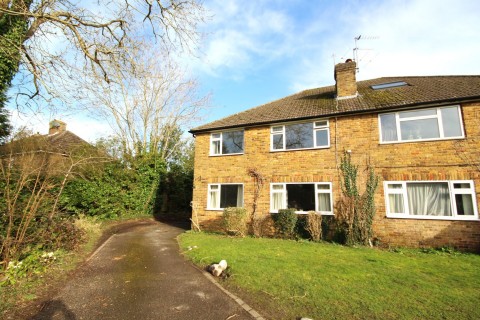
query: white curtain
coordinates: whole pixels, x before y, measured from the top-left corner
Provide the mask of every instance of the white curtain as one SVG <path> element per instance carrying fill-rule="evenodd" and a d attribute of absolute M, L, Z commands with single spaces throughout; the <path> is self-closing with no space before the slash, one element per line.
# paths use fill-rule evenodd
<path fill-rule="evenodd" d="M 404 202 L 403 195 L 401 194 L 389 194 L 389 212 L 392 213 L 405 213 Z"/>
<path fill-rule="evenodd" d="M 328 193 L 318 193 L 317 197 L 318 201 L 318 211 L 331 212 L 330 194 Z"/>
<path fill-rule="evenodd" d="M 383 142 L 392 141 L 397 141 L 397 132 L 395 114 L 386 114 L 380 116 L 381 126 L 382 140 Z"/>
<path fill-rule="evenodd" d="M 210 197 L 209 208 L 219 208 L 220 206 L 220 202 L 219 191 L 217 190 L 211 190 L 210 193 Z"/>
<path fill-rule="evenodd" d="M 237 202 L 236 206 L 239 207 L 243 207 L 243 185 L 238 185 L 237 196 Z"/>
<path fill-rule="evenodd" d="M 273 195 L 273 210 L 277 210 L 285 208 L 284 207 L 284 193 L 282 192 L 274 192 Z"/>
<path fill-rule="evenodd" d="M 407 191 L 409 208 L 410 214 L 415 215 L 452 216 L 450 201 L 450 197 L 448 187 L 448 183 L 407 183 Z"/>

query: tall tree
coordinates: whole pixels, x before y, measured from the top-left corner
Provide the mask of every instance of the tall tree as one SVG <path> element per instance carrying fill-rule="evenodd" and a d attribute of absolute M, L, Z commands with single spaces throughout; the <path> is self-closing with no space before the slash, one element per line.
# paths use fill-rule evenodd
<path fill-rule="evenodd" d="M 64 81 L 74 81 L 86 70 L 92 70 L 101 75 L 104 82 L 110 82 L 110 76 L 107 71 L 106 64 L 126 58 L 130 47 L 126 44 L 129 40 L 140 37 L 161 42 L 165 47 L 190 49 L 198 39 L 197 24 L 203 21 L 205 14 L 203 7 L 197 0 L 111 0 L 85 1 L 50 0 L 0 0 L 0 99 L 4 104 L 6 91 L 10 85 L 13 77 L 19 69 L 25 78 L 19 79 L 15 94 L 31 98 L 39 95 L 58 96 Z"/>
<path fill-rule="evenodd" d="M 124 156 L 131 159 L 138 156 L 153 155 L 164 161 L 168 161 L 172 159 L 182 145 L 182 128 L 199 119 L 208 103 L 209 97 L 200 95 L 198 91 L 198 83 L 188 76 L 167 50 L 142 44 L 131 57 L 135 62 L 123 64 L 109 64 L 106 70 L 112 79 L 109 83 L 96 80 L 97 85 L 93 87 L 88 82 L 83 84 L 81 90 L 77 88 L 79 95 L 77 99 L 83 99 L 85 105 L 91 112 L 110 125 L 117 140 L 121 142 Z"/>

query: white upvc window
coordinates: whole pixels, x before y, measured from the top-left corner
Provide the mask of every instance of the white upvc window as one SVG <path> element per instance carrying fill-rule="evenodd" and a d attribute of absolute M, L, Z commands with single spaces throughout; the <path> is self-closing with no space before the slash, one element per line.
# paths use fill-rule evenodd
<path fill-rule="evenodd" d="M 217 155 L 240 154 L 244 154 L 244 130 L 237 130 L 235 131 L 231 131 L 219 132 L 211 133 L 210 140 L 210 155 Z"/>
<path fill-rule="evenodd" d="M 243 184 L 208 184 L 207 207 L 208 210 L 222 210 L 228 207 L 243 207 Z"/>
<path fill-rule="evenodd" d="M 464 133 L 460 107 L 458 106 L 449 106 L 443 107 L 403 111 L 391 113 L 379 114 L 380 138 L 380 143 L 388 143 L 433 140 L 456 139 L 464 137 Z"/>
<path fill-rule="evenodd" d="M 409 218 L 455 220 L 478 220 L 478 216 L 474 183 L 470 180 L 451 181 L 385 181 L 384 185 L 387 217 L 400 218 Z"/>
<path fill-rule="evenodd" d="M 279 209 L 294 208 L 297 213 L 305 213 L 309 211 L 314 211 L 326 215 L 333 215 L 332 183 L 328 182 L 323 183 L 272 183 L 270 186 L 270 211 L 277 214 Z"/>
<path fill-rule="evenodd" d="M 271 126 L 271 151 L 298 150 L 303 149 L 326 148 L 330 147 L 329 128 L 329 120 L 317 120 L 312 122 L 303 122 L 288 124 L 283 124 Z"/>

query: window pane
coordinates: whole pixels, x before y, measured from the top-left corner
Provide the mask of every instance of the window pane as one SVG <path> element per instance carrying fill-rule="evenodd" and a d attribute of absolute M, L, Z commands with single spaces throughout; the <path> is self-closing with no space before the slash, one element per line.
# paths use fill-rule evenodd
<path fill-rule="evenodd" d="M 390 189 L 401 189 L 403 188 L 402 184 L 389 184 L 386 186 Z"/>
<path fill-rule="evenodd" d="M 319 147 L 324 146 L 328 146 L 328 136 L 329 130 L 317 130 L 315 134 L 316 134 L 316 146 Z"/>
<path fill-rule="evenodd" d="M 273 184 L 272 189 L 277 190 L 282 190 L 284 189 L 284 185 L 280 184 L 276 184 L 278 185 L 274 185 Z"/>
<path fill-rule="evenodd" d="M 243 148 L 244 132 L 242 131 L 234 131 L 232 132 L 224 132 L 222 136 L 223 137 L 222 152 L 224 154 L 241 153 L 243 152 Z"/>
<path fill-rule="evenodd" d="M 272 132 L 283 132 L 283 126 L 275 126 L 277 127 L 272 127 Z"/>
<path fill-rule="evenodd" d="M 382 139 L 383 142 L 390 141 L 398 141 L 396 126 L 395 114 L 385 114 L 380 116 L 381 129 Z"/>
<path fill-rule="evenodd" d="M 318 193 L 317 196 L 318 207 L 317 211 L 322 211 L 331 212 L 332 210 L 331 211 L 330 193 Z"/>
<path fill-rule="evenodd" d="M 410 214 L 415 215 L 451 216 L 452 216 L 448 183 L 444 182 L 438 183 L 407 183 L 407 191 Z"/>
<path fill-rule="evenodd" d="M 457 194 L 456 193 L 455 198 L 457 213 L 459 215 L 474 215 L 473 201 L 472 196 L 471 194 Z"/>
<path fill-rule="evenodd" d="M 213 135 L 212 133 L 212 138 L 215 139 L 219 139 L 221 135 L 220 133 L 214 133 Z"/>
<path fill-rule="evenodd" d="M 216 140 L 218 141 L 212 141 L 212 153 L 215 154 L 220 154 L 220 141 Z"/>
<path fill-rule="evenodd" d="M 470 183 L 454 183 L 454 189 L 470 189 L 471 187 Z"/>
<path fill-rule="evenodd" d="M 280 193 L 276 192 L 278 193 L 273 193 L 272 199 L 273 197 L 273 210 L 285 209 L 283 205 L 283 193 Z"/>
<path fill-rule="evenodd" d="M 273 135 L 273 150 L 276 150 L 283 149 L 283 134 L 277 134 Z"/>
<path fill-rule="evenodd" d="M 314 123 L 314 126 L 317 127 L 322 127 L 327 126 L 328 122 L 327 120 L 322 120 L 324 121 L 318 121 Z"/>
<path fill-rule="evenodd" d="M 286 149 L 290 149 L 313 148 L 313 123 L 304 123 L 302 124 L 296 124 L 285 126 L 286 136 Z"/>
<path fill-rule="evenodd" d="M 403 195 L 401 194 L 389 194 L 389 212 L 392 213 L 405 213 L 404 202 Z"/>
<path fill-rule="evenodd" d="M 318 184 L 317 187 L 318 190 L 330 190 L 330 185 L 328 184 Z"/>
<path fill-rule="evenodd" d="M 438 122 L 436 118 L 434 119 L 411 120 L 405 121 L 401 121 L 400 124 L 402 140 L 410 140 L 425 139 L 438 138 L 440 137 L 439 133 Z"/>
<path fill-rule="evenodd" d="M 401 112 L 400 111 L 399 116 L 401 119 L 404 118 L 416 117 L 429 116 L 436 116 L 437 114 L 437 109 L 430 109 L 426 110 L 410 111 Z"/>
<path fill-rule="evenodd" d="M 445 137 L 455 137 L 462 136 L 461 124 L 460 121 L 458 109 L 457 107 L 452 107 L 448 108 L 442 108 L 441 111 L 443 124 L 444 134 Z"/>
<path fill-rule="evenodd" d="M 243 186 L 241 185 L 221 185 L 221 189 L 220 196 L 221 196 L 220 203 L 220 208 L 235 207 L 242 207 L 243 205 Z"/>
<path fill-rule="evenodd" d="M 287 196 L 287 208 L 294 208 L 298 211 L 311 211 L 315 210 L 315 193 L 314 184 L 286 184 Z"/>
<path fill-rule="evenodd" d="M 213 188 L 214 187 L 213 185 L 209 194 L 210 198 L 209 201 L 210 199 L 208 206 L 210 208 L 220 208 L 219 193 L 218 191 L 214 191 Z M 217 187 L 216 185 L 215 187 Z"/>

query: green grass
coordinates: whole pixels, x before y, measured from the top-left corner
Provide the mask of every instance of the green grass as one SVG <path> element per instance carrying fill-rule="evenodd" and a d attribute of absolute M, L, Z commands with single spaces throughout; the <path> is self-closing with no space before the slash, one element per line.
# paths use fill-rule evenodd
<path fill-rule="evenodd" d="M 233 238 L 211 234 L 187 232 L 179 237 L 180 246 L 187 256 L 202 267 L 226 258 L 231 276 L 223 284 L 238 294 L 267 318 L 274 319 L 294 319 L 301 316 L 317 319 L 480 319 L 480 256 L 471 254 L 455 254 L 432 251 L 425 253 L 418 250 L 401 250 L 394 252 L 365 248 L 354 248 L 331 244 L 260 238 Z M 186 250 L 190 246 L 198 246 L 192 250 Z"/>

